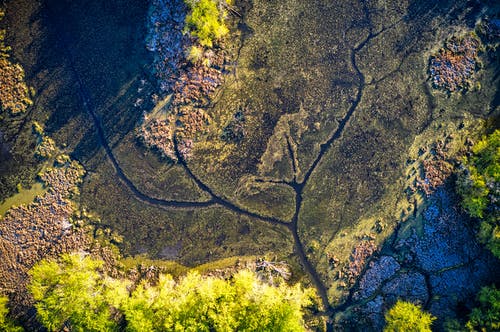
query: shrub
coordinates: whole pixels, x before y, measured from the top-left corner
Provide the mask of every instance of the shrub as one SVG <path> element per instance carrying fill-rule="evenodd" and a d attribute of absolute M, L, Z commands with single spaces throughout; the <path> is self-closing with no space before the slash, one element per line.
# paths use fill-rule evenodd
<path fill-rule="evenodd" d="M 158 286 L 151 286 L 144 283 L 135 290 L 130 299 L 124 307 L 124 311 L 127 323 L 127 330 L 134 331 L 304 331 L 301 308 L 309 303 L 309 292 L 303 292 L 298 286 L 290 287 L 284 284 L 278 287 L 274 287 L 260 282 L 254 274 L 248 271 L 241 271 L 234 276 L 232 280 L 225 280 L 212 277 L 203 277 L 196 273 L 189 274 L 176 283 L 170 276 L 161 276 Z"/>
<path fill-rule="evenodd" d="M 186 23 L 185 32 L 189 32 L 193 36 L 198 38 L 199 42 L 202 46 L 213 47 L 213 42 L 218 40 L 225 36 L 229 31 L 223 21 L 224 12 L 218 8 L 218 2 L 211 0 L 184 0 L 191 12 L 186 16 Z"/>
<path fill-rule="evenodd" d="M 385 332 L 409 332 L 413 331 L 417 332 L 431 332 L 431 324 L 436 318 L 430 314 L 422 311 L 420 307 L 411 303 L 399 300 L 398 300 L 394 306 L 386 313 L 385 317 L 386 321 L 386 325 L 384 329 Z"/>
<path fill-rule="evenodd" d="M 4 296 L 0 296 L 0 331 L 13 332 L 19 332 L 24 330 L 21 327 L 17 326 L 7 317 L 8 311 L 7 304 L 8 302 L 8 298 Z"/>
<path fill-rule="evenodd" d="M 59 260 L 44 260 L 37 264 L 30 272 L 32 279 L 29 288 L 36 302 L 37 316 L 41 323 L 50 331 L 58 331 L 66 327 L 73 331 L 112 331 L 117 329 L 118 325 L 111 317 L 111 303 L 121 303 L 120 296 L 124 297 L 128 295 L 125 286 L 105 278 L 98 271 L 103 262 L 82 254 L 63 254 Z"/>
<path fill-rule="evenodd" d="M 302 307 L 311 304 L 311 290 L 302 291 L 300 285 L 290 286 L 284 283 L 274 286 L 262 282 L 251 271 L 241 271 L 228 280 L 215 277 L 204 277 L 196 273 L 191 273 L 177 281 L 168 275 L 160 275 L 159 280 L 154 286 L 144 281 L 130 294 L 127 282 L 110 278 L 98 271 L 104 262 L 79 254 L 65 254 L 58 260 L 45 260 L 37 264 L 31 271 L 32 281 L 29 287 L 36 302 L 37 314 L 40 321 L 50 332 L 68 329 L 72 331 L 111 331 L 120 329 L 119 323 L 111 317 L 111 313 L 122 314 L 122 326 L 129 331 L 304 331 Z"/>
<path fill-rule="evenodd" d="M 463 173 L 459 176 L 457 184 L 457 190 L 462 198 L 462 205 L 467 212 L 473 217 L 481 219 L 479 234 L 479 239 L 498 257 L 500 257 L 500 226 L 498 221 L 500 194 L 500 130 L 495 130 L 495 132 L 479 141 L 472 149 L 472 156 L 464 161 L 465 169 Z"/>
<path fill-rule="evenodd" d="M 500 331 L 500 290 L 493 287 L 483 287 L 478 295 L 479 307 L 472 310 L 469 321 L 467 322 L 466 327 L 471 331 Z"/>
<path fill-rule="evenodd" d="M 194 64 L 198 63 L 202 60 L 203 56 L 203 48 L 193 45 L 188 50 L 186 58 L 192 63 Z"/>

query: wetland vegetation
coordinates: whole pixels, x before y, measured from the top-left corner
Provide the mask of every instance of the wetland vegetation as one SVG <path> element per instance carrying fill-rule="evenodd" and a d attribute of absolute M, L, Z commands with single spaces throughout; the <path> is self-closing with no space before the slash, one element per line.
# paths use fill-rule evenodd
<path fill-rule="evenodd" d="M 0 322 L 14 328 L 13 318 L 27 329 L 72 330 L 374 330 L 460 330 L 498 327 L 498 282 L 500 275 L 498 256 L 498 154 L 500 7 L 495 1 L 310 1 L 226 0 L 56 1 L 3 0 L 1 5 L 0 134 L 0 294 L 8 297 L 9 318 Z M 1 298 L 0 319 L 7 313 Z"/>

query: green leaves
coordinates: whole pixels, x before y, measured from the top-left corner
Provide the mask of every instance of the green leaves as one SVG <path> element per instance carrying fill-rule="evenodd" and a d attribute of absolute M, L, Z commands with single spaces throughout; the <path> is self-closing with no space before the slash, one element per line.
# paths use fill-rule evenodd
<path fill-rule="evenodd" d="M 225 36 L 229 31 L 223 21 L 224 12 L 218 8 L 218 2 L 211 0 L 184 0 L 191 12 L 186 16 L 186 21 L 185 32 L 189 32 L 193 36 L 198 38 L 200 45 L 208 47 L 213 47 L 213 42 L 218 40 Z"/>
<path fill-rule="evenodd" d="M 4 296 L 0 296 L 0 331 L 13 332 L 20 332 L 24 330 L 20 327 L 15 325 L 14 324 L 7 316 L 8 312 L 7 304 L 8 302 L 8 298 Z"/>
<path fill-rule="evenodd" d="M 97 271 L 103 265 L 102 261 L 92 259 L 88 256 L 83 254 L 63 254 L 59 261 L 45 260 L 37 264 L 30 272 L 32 279 L 29 289 L 37 302 L 35 305 L 39 319 L 44 326 L 51 331 L 58 331 L 67 326 L 74 331 L 112 331 L 117 329 L 117 323 L 111 319 L 110 303 L 119 303 L 124 299 L 115 300 L 124 293 L 111 291 L 123 288 L 122 284 L 110 282 Z"/>
<path fill-rule="evenodd" d="M 472 310 L 469 321 L 467 322 L 466 327 L 471 331 L 496 331 L 500 330 L 500 291 L 493 286 L 491 287 L 483 287 L 477 296 L 480 303 L 479 307 Z"/>
<path fill-rule="evenodd" d="M 480 225 L 479 238 L 492 251 L 495 256 L 500 257 L 500 227 L 499 222 L 500 218 L 498 205 L 500 200 L 500 130 L 495 130 L 495 132 L 476 143 L 472 150 L 473 154 L 468 160 L 465 160 L 466 171 L 460 175 L 457 184 L 457 190 L 462 198 L 462 206 L 471 216 L 482 220 Z"/>
<path fill-rule="evenodd" d="M 254 273 L 249 271 L 240 271 L 229 280 L 202 276 L 197 273 L 190 273 L 176 282 L 170 275 L 160 275 L 158 283 L 154 285 L 142 281 L 130 294 L 128 282 L 110 278 L 99 272 L 103 263 L 82 254 L 65 254 L 58 261 L 46 260 L 39 263 L 31 271 L 32 281 L 29 287 L 36 302 L 38 317 L 42 324 L 51 331 L 57 331 L 67 326 L 73 331 L 110 331 L 119 330 L 119 323 L 111 317 L 111 312 L 121 313 L 125 320 L 125 330 L 132 331 L 304 331 L 302 308 L 311 303 L 312 290 L 301 290 L 300 285 L 288 286 L 285 282 L 276 287 L 260 281 Z"/>
<path fill-rule="evenodd" d="M 154 286 L 143 283 L 135 290 L 123 309 L 126 318 L 128 331 L 142 331 L 146 329 L 156 331 L 304 331 L 301 308 L 310 302 L 310 292 L 301 290 L 299 286 L 291 287 L 283 284 L 277 288 L 260 282 L 254 274 L 248 271 L 241 271 L 234 276 L 232 280 L 224 280 L 212 277 L 203 277 L 196 273 L 190 273 L 176 283 L 170 276 L 162 276 L 158 284 Z"/>
<path fill-rule="evenodd" d="M 436 318 L 430 314 L 422 311 L 420 307 L 409 302 L 398 300 L 394 306 L 385 314 L 386 323 L 385 332 L 431 332 L 431 324 Z"/>

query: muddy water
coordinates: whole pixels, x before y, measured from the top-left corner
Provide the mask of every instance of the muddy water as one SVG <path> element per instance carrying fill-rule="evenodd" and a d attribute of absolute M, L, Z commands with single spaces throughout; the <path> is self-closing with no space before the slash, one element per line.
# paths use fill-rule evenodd
<path fill-rule="evenodd" d="M 7 211 L 14 206 L 18 206 L 31 203 L 36 197 L 45 193 L 46 191 L 42 183 L 36 182 L 31 188 L 27 189 L 21 189 L 21 191 L 14 195 L 6 199 L 0 206 L 0 216 L 4 216 Z"/>

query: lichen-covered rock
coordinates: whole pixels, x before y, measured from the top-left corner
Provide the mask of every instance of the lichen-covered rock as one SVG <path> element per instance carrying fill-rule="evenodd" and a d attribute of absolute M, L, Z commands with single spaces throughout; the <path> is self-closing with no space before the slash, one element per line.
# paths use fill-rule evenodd
<path fill-rule="evenodd" d="M 361 308 L 360 312 L 363 316 L 363 320 L 364 320 L 367 326 L 365 326 L 366 328 L 371 327 L 371 331 L 381 331 L 385 325 L 384 314 L 384 300 L 382 296 L 377 296 L 372 300 L 368 302 Z"/>

